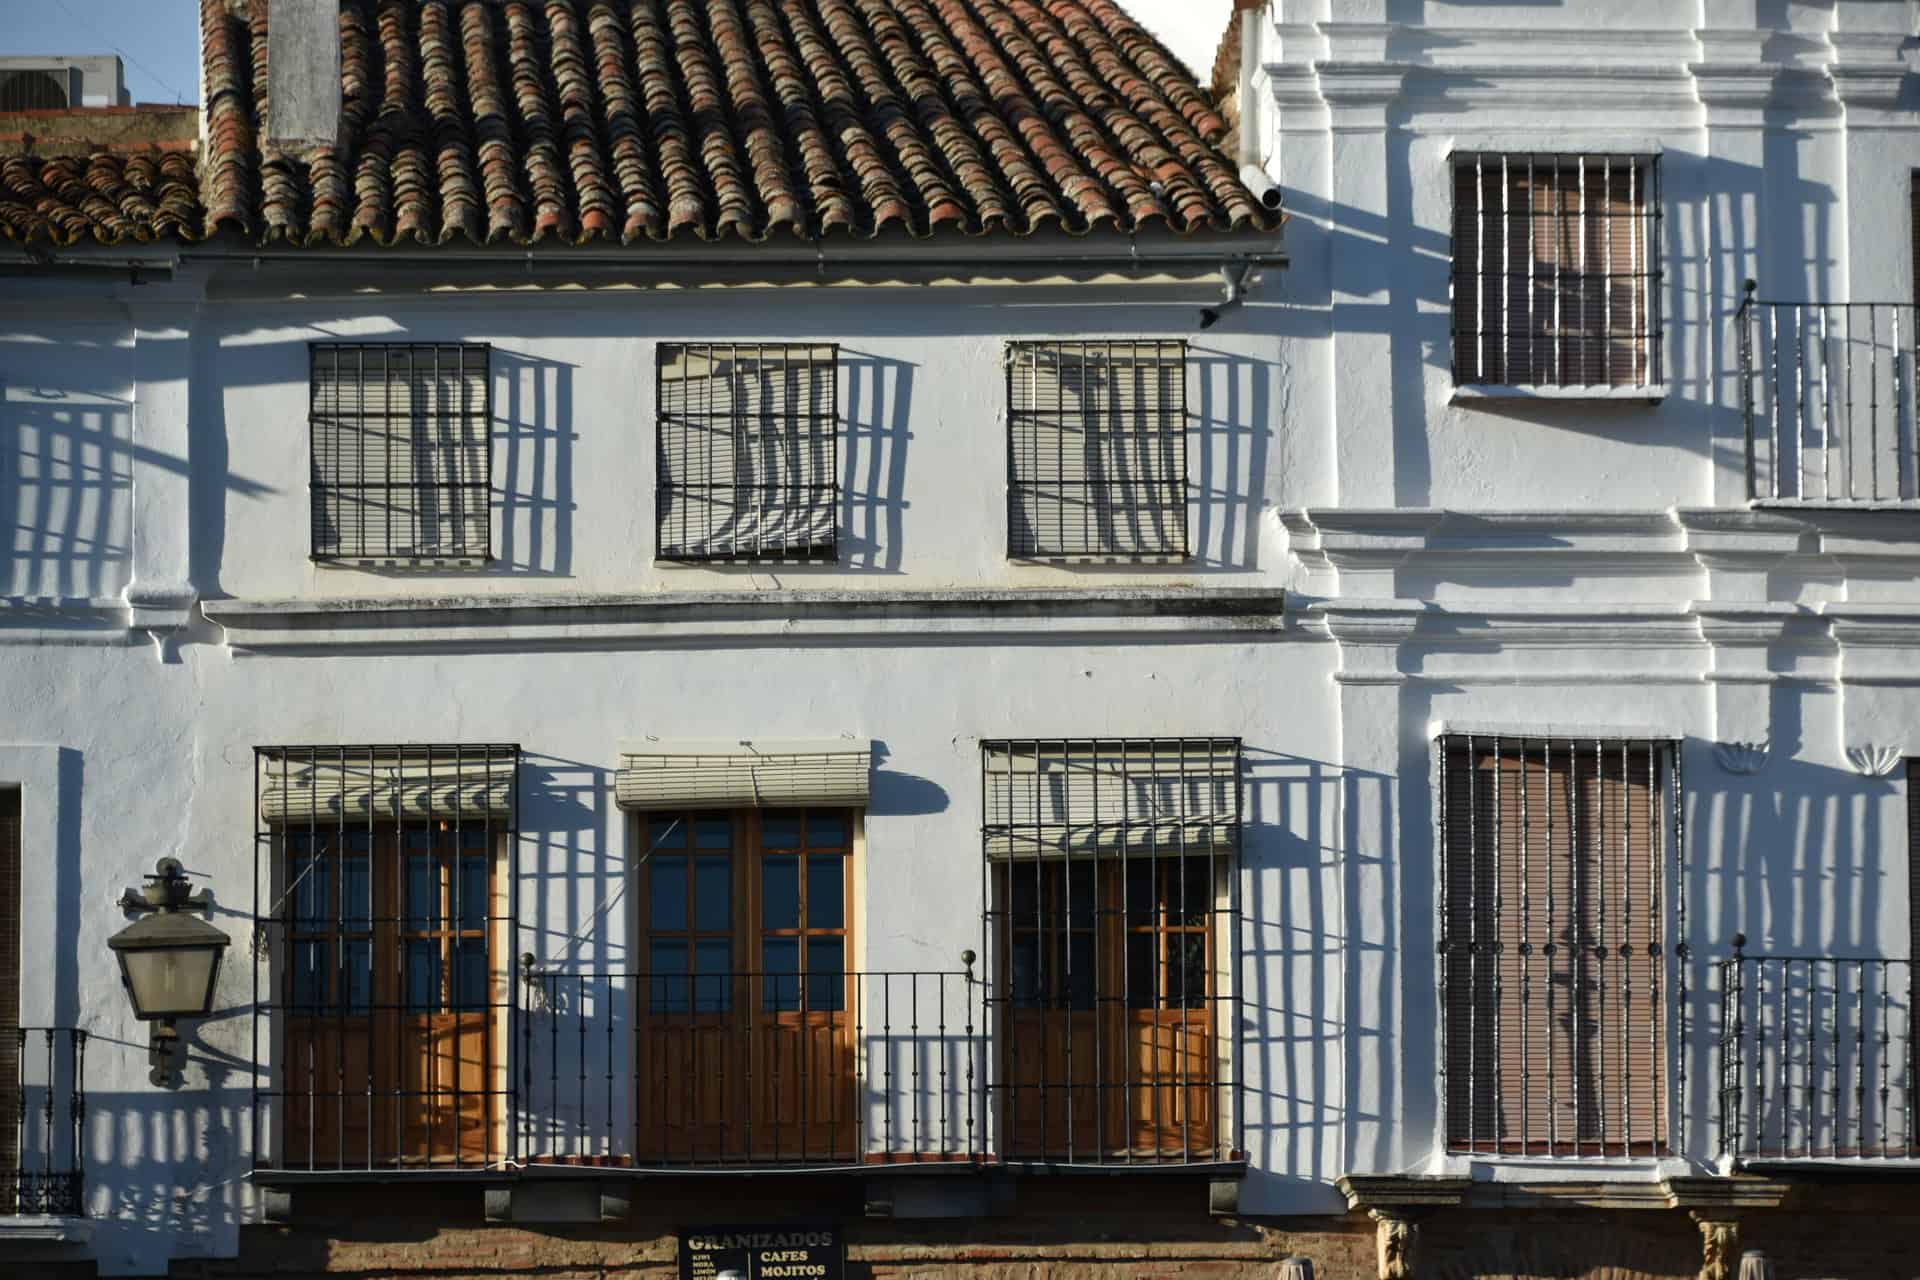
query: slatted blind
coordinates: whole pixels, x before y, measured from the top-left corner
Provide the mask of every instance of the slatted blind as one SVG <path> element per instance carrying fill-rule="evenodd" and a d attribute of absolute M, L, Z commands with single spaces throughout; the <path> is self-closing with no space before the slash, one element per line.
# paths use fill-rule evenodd
<path fill-rule="evenodd" d="M 315 558 L 483 559 L 490 555 L 490 485 L 491 463 L 489 348 L 481 345 L 315 344 L 311 348 L 310 417 L 311 451 L 311 548 Z"/>
<path fill-rule="evenodd" d="M 1596 740 L 1449 737 L 1443 745 L 1442 986 L 1446 1016 L 1448 1140 L 1454 1150 L 1576 1156 L 1655 1154 L 1665 1149 L 1662 854 L 1669 849 L 1666 744 Z"/>
<path fill-rule="evenodd" d="M 20 1169 L 21 1139 L 19 1116 L 19 1093 L 21 1085 L 20 988 L 21 935 L 20 895 L 21 883 L 21 792 L 17 789 L 0 790 L 0 1174 Z M 12 1205 L 0 1202 L 0 1212 L 12 1211 Z M 0 1185 L 12 1186 L 11 1180 L 3 1180 Z"/>
<path fill-rule="evenodd" d="M 1634 155 L 1469 154 L 1454 157 L 1453 304 L 1454 381 L 1463 385 L 1638 387 L 1659 381 L 1658 165 L 1654 157 Z"/>
<path fill-rule="evenodd" d="M 1187 426 L 1185 342 L 1165 341 L 1010 343 L 1006 359 L 1009 415 L 1009 551 L 1014 557 L 1133 556 L 1184 556 L 1187 552 Z"/>
<path fill-rule="evenodd" d="M 775 807 L 796 805 L 865 807 L 870 792 L 871 749 L 869 743 L 846 740 L 813 744 L 790 744 L 778 746 L 661 743 L 623 750 L 616 778 L 616 801 L 623 809 L 643 811 L 682 809 Z"/>
<path fill-rule="evenodd" d="M 1090 739 L 1065 741 L 1013 740 L 986 744 L 983 754 L 987 856 L 991 859 L 1139 854 L 1232 853 L 1240 836 L 1238 739 Z"/>
<path fill-rule="evenodd" d="M 657 355 L 657 555 L 669 560 L 782 560 L 827 561 L 835 560 L 839 499 L 838 458 L 837 347 L 832 344 L 662 344 Z"/>

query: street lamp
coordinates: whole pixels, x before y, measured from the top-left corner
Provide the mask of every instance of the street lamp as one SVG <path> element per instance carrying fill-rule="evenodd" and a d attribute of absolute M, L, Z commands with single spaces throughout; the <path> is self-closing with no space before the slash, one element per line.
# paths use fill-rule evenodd
<path fill-rule="evenodd" d="M 173 1060 L 178 1038 L 175 1019 L 205 1017 L 210 1013 L 220 960 L 229 940 L 225 933 L 191 913 L 208 911 L 211 903 L 206 889 L 193 894 L 179 859 L 161 858 L 143 891 L 128 890 L 121 899 L 121 908 L 143 916 L 110 938 L 137 1019 L 151 1023 L 150 1080 L 159 1087 L 179 1083 Z"/>

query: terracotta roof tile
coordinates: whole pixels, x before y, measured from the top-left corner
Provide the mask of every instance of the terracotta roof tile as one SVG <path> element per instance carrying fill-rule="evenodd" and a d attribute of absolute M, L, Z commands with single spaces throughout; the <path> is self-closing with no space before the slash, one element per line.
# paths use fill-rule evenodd
<path fill-rule="evenodd" d="M 280 245 L 619 243 L 915 234 L 1129 231 L 1159 224 L 1175 231 L 1267 229 L 1275 219 L 1247 192 L 1222 148 L 1229 125 L 1173 57 L 1111 0 L 340 0 L 342 111 L 337 142 L 292 154 L 266 144 L 269 0 L 201 0 L 205 141 L 196 170 L 189 130 L 157 141 L 10 138 L 18 153 L 0 156 L 0 238 L 60 245 L 197 239 L 223 232 Z"/>
<path fill-rule="evenodd" d="M 262 146 L 269 77 L 263 0 L 201 0 L 208 143 L 202 166 L 203 232 L 234 231 L 265 243 L 582 243 L 871 235 L 887 230 L 1025 234 L 1053 224 L 1076 233 L 1163 225 L 1175 231 L 1265 229 L 1273 224 L 1219 148 L 1229 127 L 1177 60 L 1110 0 L 340 0 L 343 107 L 338 144 L 298 156 Z"/>

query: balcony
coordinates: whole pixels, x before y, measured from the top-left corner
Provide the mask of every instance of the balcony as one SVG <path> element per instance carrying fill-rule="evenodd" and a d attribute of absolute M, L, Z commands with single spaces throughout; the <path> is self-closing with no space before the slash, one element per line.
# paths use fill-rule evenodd
<path fill-rule="evenodd" d="M 1796 1164 L 1886 1165 L 1920 1160 L 1920 1142 L 1916 1136 L 1916 1051 L 1920 1049 L 1913 1035 L 1913 965 L 1910 960 L 1806 955 L 1749 955 L 1737 949 L 1733 957 L 1717 963 L 1721 1019 L 1719 1102 L 1722 1154 L 1743 1165 Z"/>
<path fill-rule="evenodd" d="M 87 1032 L 71 1028 L 18 1028 L 10 1033 L 0 1032 L 0 1239 L 38 1238 L 71 1240 L 74 1232 L 62 1226 L 45 1232 L 27 1220 L 85 1217 L 81 1132 L 86 1110 L 84 1067 Z"/>
<path fill-rule="evenodd" d="M 1905 303 L 1835 303 L 1768 301 L 1757 298 L 1752 281 L 1737 315 L 1748 497 L 1754 504 L 1846 508 L 1920 507 L 1920 420 L 1916 419 L 1915 365 L 1916 307 Z"/>

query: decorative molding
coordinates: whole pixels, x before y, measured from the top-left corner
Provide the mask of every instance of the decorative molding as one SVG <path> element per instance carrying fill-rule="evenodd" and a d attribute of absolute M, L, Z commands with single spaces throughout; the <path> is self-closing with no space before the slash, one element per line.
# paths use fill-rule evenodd
<path fill-rule="evenodd" d="M 1849 763 L 1857 773 L 1867 777 L 1883 777 L 1888 775 L 1903 758 L 1903 754 L 1899 748 L 1867 744 L 1845 747 L 1844 753 Z"/>
<path fill-rule="evenodd" d="M 1756 774 L 1764 768 L 1770 755 L 1770 741 L 1763 740 L 1758 742 L 1715 742 L 1714 747 L 1715 757 L 1722 770 L 1730 774 L 1748 776 Z"/>

